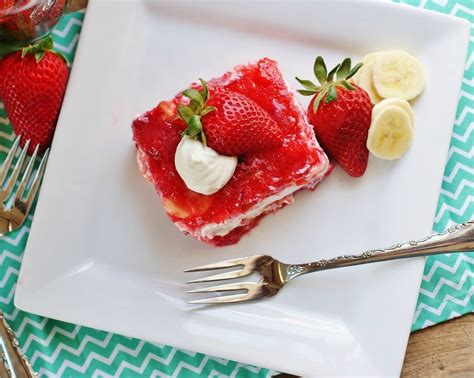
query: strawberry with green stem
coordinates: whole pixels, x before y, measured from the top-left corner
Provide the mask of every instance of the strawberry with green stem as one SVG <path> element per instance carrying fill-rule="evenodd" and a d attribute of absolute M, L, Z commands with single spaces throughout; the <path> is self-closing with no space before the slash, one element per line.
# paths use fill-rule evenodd
<path fill-rule="evenodd" d="M 188 126 L 182 135 L 199 140 L 222 155 L 239 156 L 251 153 L 256 153 L 279 146 L 282 141 L 283 135 L 278 125 L 265 110 L 247 96 L 233 91 L 221 89 L 210 90 L 206 82 L 200 78 L 202 86 L 200 90 L 192 88 L 184 90 L 182 95 L 189 99 L 189 105 L 179 105 L 178 114 Z"/>
<path fill-rule="evenodd" d="M 51 143 L 67 83 L 69 74 L 66 59 L 57 52 L 52 51 L 53 41 L 50 36 L 32 45 L 28 46 L 6 56 L 0 60 L 0 94 L 10 121 L 16 134 L 22 136 L 22 146 L 27 140 L 31 140 L 28 153 L 32 153 L 36 145 L 40 145 L 40 152 L 44 151 Z"/>
<path fill-rule="evenodd" d="M 307 111 L 308 117 L 314 128 L 318 140 L 329 155 L 352 177 L 359 177 L 363 175 L 367 167 L 369 152 L 366 146 L 368 131 L 371 120 L 372 104 L 366 91 L 349 81 L 363 64 L 359 63 L 351 68 L 351 59 L 347 58 L 328 72 L 323 57 L 317 56 L 313 68 L 314 73 L 320 85 L 318 85 L 309 80 L 295 79 L 305 88 L 297 91 L 302 95 L 313 96 Z"/>

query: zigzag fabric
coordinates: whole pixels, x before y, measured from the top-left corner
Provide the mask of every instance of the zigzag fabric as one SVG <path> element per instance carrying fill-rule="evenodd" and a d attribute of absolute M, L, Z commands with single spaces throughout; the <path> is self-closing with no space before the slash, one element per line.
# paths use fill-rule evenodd
<path fill-rule="evenodd" d="M 20 311 L 13 306 L 13 298 L 22 258 L 32 219 L 31 215 L 21 229 L 0 239 L 0 308 L 13 328 L 26 355 L 31 359 L 34 369 L 45 377 L 139 377 L 143 376 L 164 377 L 268 377 L 276 373 L 267 369 L 255 367 L 158 344 L 154 344 L 101 331 L 44 318 Z M 441 231 L 453 224 L 469 220 L 473 214 L 474 163 L 473 159 L 474 97 L 474 33 L 470 41 L 469 54 L 453 134 L 434 226 L 435 231 Z M 413 331 L 474 310 L 472 297 L 474 289 L 474 253 L 457 255 L 453 254 L 427 259 L 423 280 L 413 325 Z M 53 33 L 56 48 L 72 62 L 85 12 L 77 12 L 62 18 Z M 468 19 L 473 25 L 474 13 L 471 0 L 458 1 L 439 0 L 435 1 L 411 1 L 405 2 L 411 5 L 451 14 Z M 3 106 L 0 101 L 0 162 L 4 159 L 14 137 Z"/>

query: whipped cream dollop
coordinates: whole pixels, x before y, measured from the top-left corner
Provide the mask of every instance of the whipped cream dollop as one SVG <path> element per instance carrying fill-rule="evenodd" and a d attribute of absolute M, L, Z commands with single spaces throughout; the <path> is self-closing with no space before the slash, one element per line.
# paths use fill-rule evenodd
<path fill-rule="evenodd" d="M 238 161 L 236 157 L 220 155 L 215 151 L 202 143 L 187 136 L 184 136 L 178 145 L 175 155 L 175 166 L 178 173 L 189 189 L 198 193 L 209 195 L 213 194 L 220 190 L 231 178 L 235 170 Z"/>

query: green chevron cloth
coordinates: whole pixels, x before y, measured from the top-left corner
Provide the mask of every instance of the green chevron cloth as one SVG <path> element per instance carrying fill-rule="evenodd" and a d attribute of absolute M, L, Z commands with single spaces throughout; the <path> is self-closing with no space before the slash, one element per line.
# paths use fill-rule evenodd
<path fill-rule="evenodd" d="M 25 246 L 33 216 L 31 215 L 21 229 L 0 238 L 0 307 L 18 337 L 21 348 L 30 359 L 35 370 L 44 376 L 97 377 L 109 376 L 126 377 L 142 376 L 179 377 L 266 377 L 276 373 L 269 370 L 179 349 L 164 345 L 147 343 L 143 341 L 89 328 L 44 318 L 20 311 L 13 306 L 13 297 Z M 473 25 L 468 55 L 450 148 L 433 228 L 436 231 L 442 231 L 451 225 L 473 219 L 474 205 L 474 31 L 474 8 L 472 0 L 417 0 L 403 3 L 467 19 Z M 416 330 L 474 311 L 474 253 L 448 254 L 427 259 L 412 329 Z M 56 48 L 72 62 L 85 12 L 76 12 L 62 18 L 53 33 Z M 2 103 L 0 102 L 0 162 L 4 159 L 13 140 L 14 136 Z"/>

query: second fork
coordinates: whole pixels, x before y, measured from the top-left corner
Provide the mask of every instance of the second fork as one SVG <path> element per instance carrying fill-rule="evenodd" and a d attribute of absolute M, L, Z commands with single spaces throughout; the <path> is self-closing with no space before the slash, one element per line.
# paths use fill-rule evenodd
<path fill-rule="evenodd" d="M 27 195 L 25 196 L 25 192 L 31 177 L 38 152 L 39 146 L 37 145 L 25 169 L 17 190 L 15 193 L 15 185 L 25 164 L 26 156 L 30 140 L 26 142 L 15 164 L 13 164 L 15 156 L 20 148 L 20 144 L 21 136 L 17 136 L 0 169 L 0 236 L 17 229 L 22 225 L 28 215 L 37 193 L 45 168 L 49 153 L 49 149 L 44 153 L 36 174 L 34 177 Z M 11 173 L 8 172 L 12 169 Z"/>

